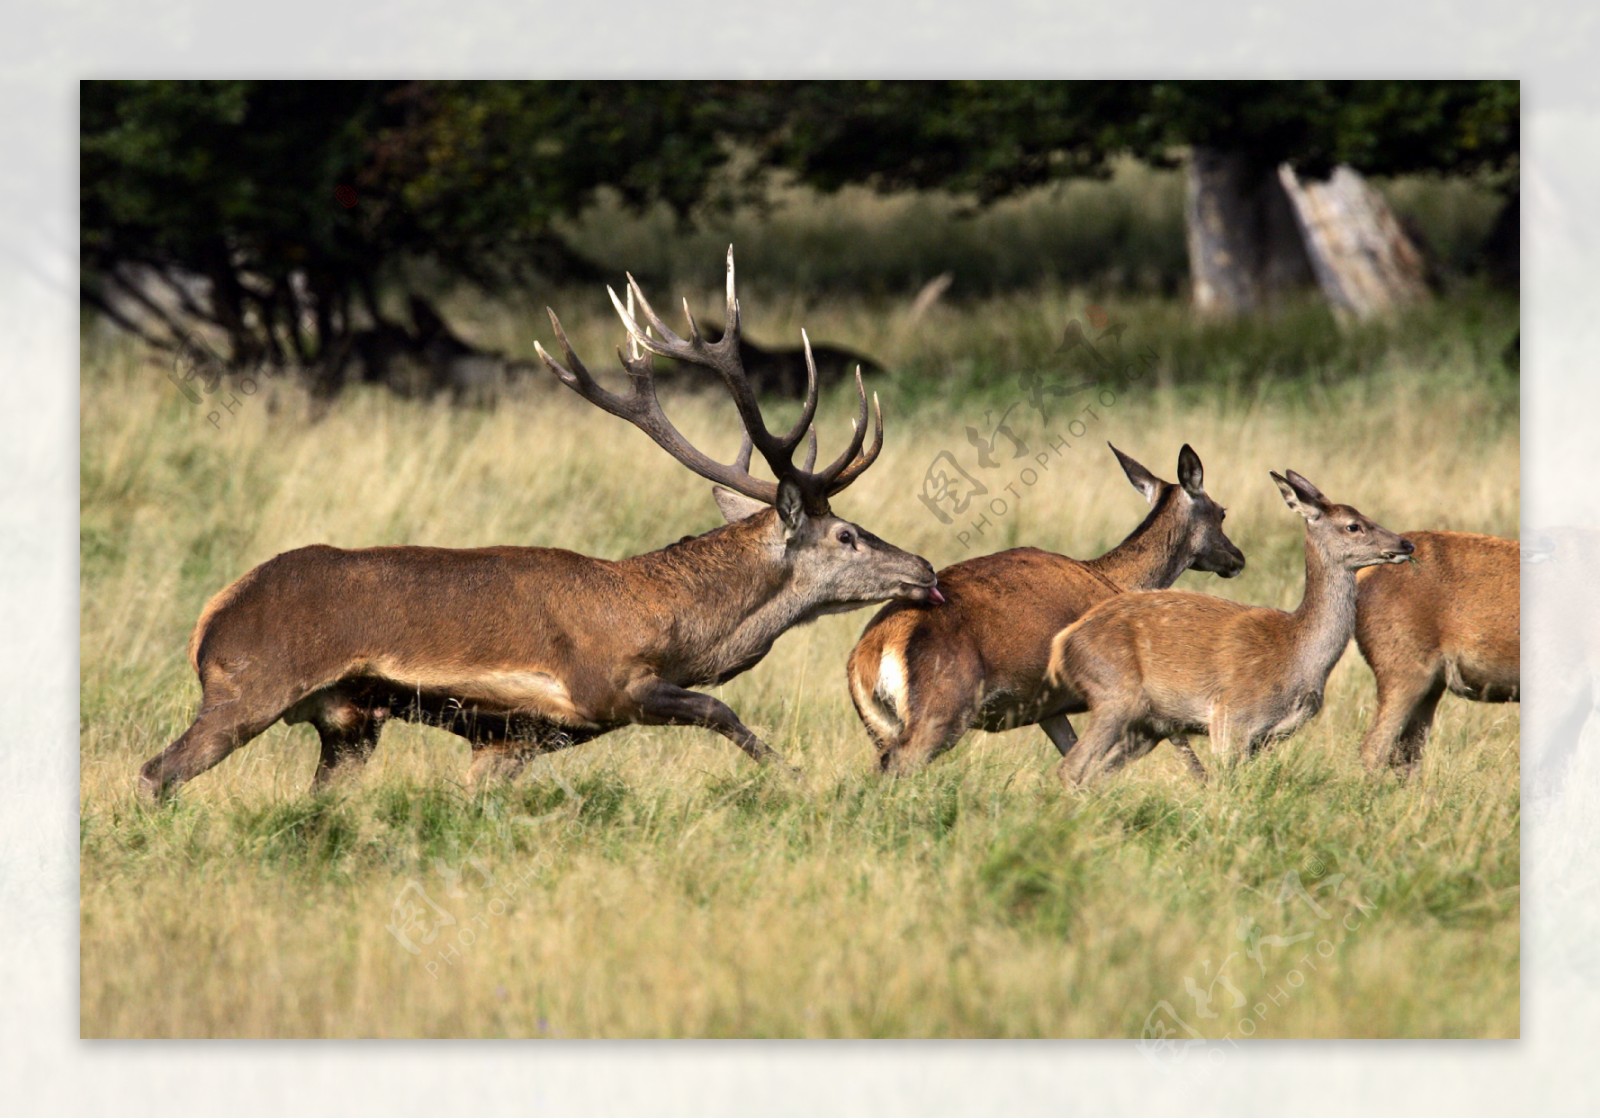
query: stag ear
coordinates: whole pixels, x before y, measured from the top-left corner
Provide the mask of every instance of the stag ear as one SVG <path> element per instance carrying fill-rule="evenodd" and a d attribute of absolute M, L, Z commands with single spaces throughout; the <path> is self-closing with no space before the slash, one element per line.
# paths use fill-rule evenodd
<path fill-rule="evenodd" d="M 1153 504 L 1160 492 L 1163 483 L 1141 464 L 1125 454 L 1108 442 L 1108 446 L 1116 457 L 1131 484 L 1144 496 L 1147 502 Z"/>
<path fill-rule="evenodd" d="M 719 485 L 712 485 L 713 497 L 727 522 L 734 523 L 745 519 L 768 508 L 766 504 L 758 500 L 750 498 Z"/>
<path fill-rule="evenodd" d="M 792 537 L 800 530 L 806 518 L 803 496 L 799 486 L 793 479 L 786 477 L 779 482 L 775 507 L 788 536 Z"/>
<path fill-rule="evenodd" d="M 1191 496 L 1198 496 L 1203 493 L 1203 467 L 1201 461 L 1190 445 L 1184 444 L 1181 449 L 1178 461 L 1178 481 Z"/>
<path fill-rule="evenodd" d="M 1291 469 L 1286 477 L 1271 471 L 1272 476 L 1289 508 L 1298 513 L 1310 523 L 1320 519 L 1326 510 L 1328 502 L 1317 488 Z"/>

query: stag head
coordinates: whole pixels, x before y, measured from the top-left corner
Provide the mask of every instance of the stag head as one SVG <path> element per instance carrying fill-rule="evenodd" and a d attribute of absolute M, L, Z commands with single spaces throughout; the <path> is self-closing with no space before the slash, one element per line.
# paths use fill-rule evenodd
<path fill-rule="evenodd" d="M 714 483 L 714 496 L 730 523 L 768 515 L 779 537 L 794 588 L 818 604 L 806 616 L 853 609 L 871 602 L 898 599 L 939 604 L 942 600 L 931 564 L 832 514 L 830 498 L 852 484 L 879 457 L 883 439 L 882 411 L 875 394 L 872 401 L 873 437 L 867 444 L 868 400 L 858 366 L 855 378 L 859 408 L 848 445 L 829 465 L 816 470 L 817 440 L 814 423 L 818 400 L 817 372 L 808 337 L 802 330 L 808 376 L 807 390 L 799 419 L 785 434 L 775 435 L 766 425 L 740 354 L 740 315 L 732 247 L 727 255 L 725 329 L 718 341 L 706 341 L 685 299 L 686 337 L 676 334 L 654 311 L 633 276 L 628 274 L 626 302 L 610 287 L 607 291 L 629 337 L 618 353 L 631 384 L 628 395 L 614 394 L 598 384 L 574 351 L 554 311 L 548 311 L 564 360 L 558 362 L 536 343 L 539 358 L 568 386 L 583 398 L 639 428 L 681 464 Z M 656 355 L 713 371 L 733 399 L 742 427 L 741 449 L 732 463 L 720 463 L 693 446 L 666 417 L 656 393 L 653 360 Z M 752 475 L 749 465 L 758 451 L 774 476 L 770 481 Z M 804 460 L 797 465 L 795 455 L 802 441 L 807 445 Z"/>

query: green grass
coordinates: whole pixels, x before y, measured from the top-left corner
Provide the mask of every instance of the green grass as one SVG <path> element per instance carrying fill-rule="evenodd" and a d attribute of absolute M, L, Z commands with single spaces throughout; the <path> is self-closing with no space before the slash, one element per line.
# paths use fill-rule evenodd
<path fill-rule="evenodd" d="M 1055 754 L 1037 729 L 970 738 L 919 776 L 880 779 L 844 688 L 843 662 L 867 615 L 832 616 L 783 637 L 763 664 L 716 691 L 805 773 L 798 783 L 755 768 L 723 740 L 692 729 L 631 728 L 534 764 L 517 785 L 476 800 L 465 795 L 466 745 L 434 730 L 392 726 L 364 779 L 330 794 L 306 794 L 317 750 L 309 729 L 274 727 L 156 811 L 134 798 L 137 766 L 183 731 L 199 695 L 183 650 L 209 595 L 273 553 L 307 543 L 546 544 L 620 557 L 716 524 L 706 486 L 670 464 L 647 439 L 553 384 L 532 382 L 494 411 L 462 411 L 355 391 L 317 423 L 292 384 L 266 388 L 217 431 L 139 353 L 89 341 L 82 387 L 81 1000 L 85 1036 L 1137 1036 L 1164 1006 L 1208 1036 L 1514 1036 L 1518 1033 L 1519 813 L 1516 709 L 1444 701 L 1420 777 L 1408 784 L 1364 774 L 1355 749 L 1374 707 L 1371 677 L 1353 650 L 1333 673 L 1321 716 L 1272 754 L 1197 787 L 1169 748 L 1090 789 L 1065 794 L 1051 773 Z M 1049 367 L 1065 325 L 1097 296 L 1064 282 L 948 302 L 915 319 L 900 296 L 788 296 L 741 256 L 745 313 L 765 334 L 796 337 L 800 323 L 885 357 L 886 451 L 835 508 L 939 565 L 1018 542 L 1089 556 L 1120 540 L 1145 511 L 1103 447 L 1108 439 L 1169 478 L 1181 443 L 1193 442 L 1250 567 L 1233 582 L 1188 574 L 1181 586 L 1291 608 L 1301 593 L 1301 531 L 1265 474 L 1289 465 L 1392 528 L 1447 527 L 1515 535 L 1518 521 L 1517 390 L 1498 353 L 1516 326 L 1516 303 L 1468 288 L 1394 323 L 1342 332 L 1311 306 L 1253 326 L 1195 325 L 1177 305 L 1147 294 L 1104 299 L 1129 341 L 1162 355 L 1151 379 L 1127 391 L 983 537 L 967 544 L 914 500 L 933 455 L 965 448 L 964 426 L 1018 399 L 1018 370 Z M 599 293 L 545 292 L 597 368 L 618 334 Z M 736 446 L 724 400 L 675 391 L 667 405 L 690 439 L 723 456 Z M 464 304 L 482 336 L 524 354 L 544 329 L 532 318 Z M 823 454 L 845 436 L 849 401 L 836 390 L 822 404 Z M 1023 409 L 1018 432 L 1038 445 L 1059 432 Z M 422 914 L 409 950 L 391 930 Z M 718 279 L 713 252 L 696 299 Z"/>

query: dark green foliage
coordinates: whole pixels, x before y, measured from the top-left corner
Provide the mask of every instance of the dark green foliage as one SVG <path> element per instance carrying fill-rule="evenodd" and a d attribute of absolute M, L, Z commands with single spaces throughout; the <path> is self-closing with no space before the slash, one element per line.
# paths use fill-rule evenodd
<path fill-rule="evenodd" d="M 414 82 L 137 82 L 85 82 L 81 100 L 82 268 L 86 295 L 105 304 L 127 265 L 141 265 L 186 287 L 186 306 L 153 335 L 194 362 L 249 368 L 333 361 L 359 322 L 382 318 L 385 286 L 411 286 L 419 262 L 443 277 L 499 288 L 531 278 L 588 278 L 593 271 L 555 231 L 606 188 L 628 209 L 663 203 L 678 219 L 756 195 L 763 170 L 779 166 L 823 191 L 863 182 L 885 191 L 937 188 L 983 205 L 1046 182 L 1108 174 L 1109 160 L 1126 155 L 1164 166 L 1186 145 L 1203 144 L 1253 152 L 1265 162 L 1289 161 L 1314 174 L 1344 161 L 1367 173 L 1480 175 L 1514 191 L 1519 149 L 1519 90 L 1515 82 Z M 227 352 L 216 354 L 190 338 L 188 325 L 204 321 L 227 336 Z"/>

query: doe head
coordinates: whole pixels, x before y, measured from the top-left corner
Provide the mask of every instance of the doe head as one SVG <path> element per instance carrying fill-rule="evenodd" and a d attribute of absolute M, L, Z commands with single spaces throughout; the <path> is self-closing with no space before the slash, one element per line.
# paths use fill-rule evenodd
<path fill-rule="evenodd" d="M 1240 550 L 1226 535 L 1222 528 L 1227 511 L 1205 492 L 1202 462 L 1189 444 L 1184 444 L 1180 451 L 1177 467 L 1178 483 L 1164 481 L 1114 446 L 1108 443 L 1128 479 L 1153 508 L 1160 509 L 1169 502 L 1181 539 L 1181 550 L 1188 558 L 1187 569 L 1216 574 L 1224 578 L 1232 578 L 1244 571 L 1245 558 Z"/>
<path fill-rule="evenodd" d="M 1353 507 L 1332 502 L 1316 486 L 1293 470 L 1287 470 L 1285 475 L 1270 472 L 1289 508 L 1300 514 L 1306 520 L 1308 537 L 1327 558 L 1349 570 L 1382 564 L 1407 562 L 1415 551 L 1412 542 L 1378 524 Z"/>

